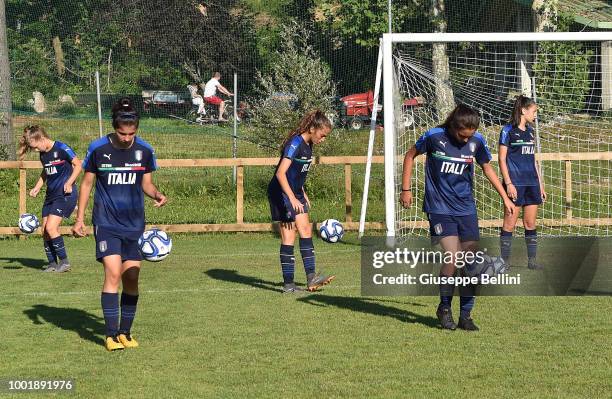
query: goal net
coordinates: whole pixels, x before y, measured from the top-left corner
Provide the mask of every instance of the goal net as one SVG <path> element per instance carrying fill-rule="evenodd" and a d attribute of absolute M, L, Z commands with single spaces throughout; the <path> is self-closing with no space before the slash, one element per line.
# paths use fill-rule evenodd
<path fill-rule="evenodd" d="M 514 99 L 520 94 L 535 98 L 539 106 L 538 119 L 534 127 L 537 155 L 548 198 L 538 211 L 538 231 L 544 235 L 610 235 L 612 223 L 612 171 L 612 33 L 578 33 L 436 34 L 387 34 L 383 40 L 386 222 L 388 236 L 402 237 L 427 234 L 428 223 L 422 208 L 424 189 L 424 156 L 418 157 L 413 173 L 412 188 L 415 201 L 410 209 L 404 209 L 398 202 L 401 186 L 403 155 L 425 131 L 440 124 L 456 104 L 463 103 L 475 108 L 482 116 L 479 131 L 485 137 L 493 157 L 492 164 L 499 174 L 497 156 L 500 131 L 509 120 Z M 497 235 L 503 219 L 503 203 L 479 168 L 475 166 L 474 191 L 482 235 Z"/>

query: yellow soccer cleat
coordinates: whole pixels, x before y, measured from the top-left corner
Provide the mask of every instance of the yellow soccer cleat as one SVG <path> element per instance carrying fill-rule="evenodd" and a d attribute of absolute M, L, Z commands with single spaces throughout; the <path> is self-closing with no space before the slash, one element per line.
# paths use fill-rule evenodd
<path fill-rule="evenodd" d="M 129 334 L 119 334 L 118 338 L 121 344 L 126 348 L 135 348 L 139 346 L 138 342 Z"/>
<path fill-rule="evenodd" d="M 125 349 L 125 346 L 119 341 L 117 337 L 106 337 L 105 342 L 105 346 L 108 351 L 113 352 L 111 351 L 121 350 Z"/>

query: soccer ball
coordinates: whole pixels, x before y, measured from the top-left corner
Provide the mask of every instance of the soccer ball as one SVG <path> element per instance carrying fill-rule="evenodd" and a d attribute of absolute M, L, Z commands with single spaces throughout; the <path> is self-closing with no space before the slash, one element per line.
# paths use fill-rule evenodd
<path fill-rule="evenodd" d="M 140 250 L 144 258 L 149 261 L 156 262 L 163 260 L 170 254 L 172 247 L 172 239 L 163 231 L 153 227 L 152 229 L 144 231 L 141 237 L 139 238 L 138 243 Z"/>
<path fill-rule="evenodd" d="M 36 215 L 28 213 L 25 213 L 20 216 L 18 224 L 20 231 L 26 234 L 30 234 L 34 232 L 40 225 L 39 221 Z"/>
<path fill-rule="evenodd" d="M 499 256 L 495 256 L 483 255 L 483 262 L 475 262 L 472 264 L 465 267 L 464 269 L 467 275 L 471 277 L 479 277 L 483 275 L 487 275 L 491 277 L 495 275 L 502 274 L 506 273 L 507 266 L 506 262 Z"/>
<path fill-rule="evenodd" d="M 319 230 L 321 238 L 325 241 L 330 243 L 334 243 L 340 241 L 344 234 L 344 230 L 342 224 L 338 221 L 334 219 L 326 219 L 321 225 Z"/>

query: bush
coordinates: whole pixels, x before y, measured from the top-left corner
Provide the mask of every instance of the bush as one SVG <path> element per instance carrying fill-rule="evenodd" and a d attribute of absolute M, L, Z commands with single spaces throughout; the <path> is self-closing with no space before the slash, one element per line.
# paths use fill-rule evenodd
<path fill-rule="evenodd" d="M 278 148 L 290 129 L 296 126 L 303 115 L 313 109 L 318 108 L 325 112 L 333 112 L 333 99 L 336 93 L 336 84 L 332 81 L 330 68 L 308 42 L 310 37 L 310 32 L 305 25 L 293 21 L 283 27 L 281 35 L 282 42 L 271 63 L 265 71 L 258 71 L 256 79 L 260 98 L 254 102 L 253 130 L 252 134 L 256 142 L 264 148 Z"/>

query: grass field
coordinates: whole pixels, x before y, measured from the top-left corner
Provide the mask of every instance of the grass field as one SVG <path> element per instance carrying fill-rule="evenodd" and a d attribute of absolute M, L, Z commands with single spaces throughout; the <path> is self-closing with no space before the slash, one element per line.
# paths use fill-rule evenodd
<path fill-rule="evenodd" d="M 76 388 L 72 398 L 266 398 L 275 397 L 366 398 L 469 398 L 586 398 L 609 397 L 612 387 L 612 363 L 610 297 L 479 297 L 473 316 L 482 329 L 477 333 L 440 331 L 434 314 L 437 297 L 395 297 L 377 298 L 360 296 L 359 247 L 354 236 L 349 236 L 344 244 L 329 245 L 316 240 L 318 264 L 339 277 L 321 292 L 296 296 L 280 294 L 277 238 L 270 234 L 175 235 L 173 255 L 159 264 L 144 263 L 141 275 L 141 297 L 133 331 L 142 347 L 118 353 L 107 353 L 102 346 L 103 326 L 99 295 L 103 271 L 93 258 L 93 239 L 66 239 L 74 270 L 62 275 L 41 274 L 44 256 L 39 238 L 0 240 L 0 378 L 75 378 Z M 295 271 L 298 281 L 304 281 L 299 255 Z"/>

